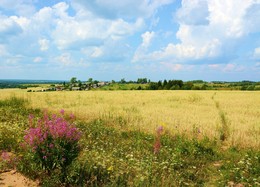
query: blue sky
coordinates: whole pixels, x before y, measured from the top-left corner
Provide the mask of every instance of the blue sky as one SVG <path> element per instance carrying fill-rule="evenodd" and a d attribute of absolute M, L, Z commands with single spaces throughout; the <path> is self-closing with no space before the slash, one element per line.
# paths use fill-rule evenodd
<path fill-rule="evenodd" d="M 236 81 L 245 80 L 260 81 L 260 0 L 254 0 L 125 0 L 121 1 L 115 0 L 67 0 L 63 1 L 57 0 L 48 1 L 38 0 L 0 0 L 0 79 L 39 79 L 68 80 L 74 76 L 81 80 L 86 80 L 91 77 L 98 80 L 119 80 L 123 77 L 127 80 L 135 80 L 142 77 L 146 77 L 152 80 L 175 79 L 190 80 L 201 79 L 209 81 L 216 80 Z"/>

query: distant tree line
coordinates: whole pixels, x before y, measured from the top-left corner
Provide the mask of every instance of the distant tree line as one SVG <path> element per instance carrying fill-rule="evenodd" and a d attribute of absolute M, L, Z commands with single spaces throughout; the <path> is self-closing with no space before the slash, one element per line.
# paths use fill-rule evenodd
<path fill-rule="evenodd" d="M 25 89 L 33 87 L 37 87 L 40 85 L 26 85 L 14 83 L 0 83 L 0 89 L 14 88 Z"/>
<path fill-rule="evenodd" d="M 161 81 L 161 80 L 157 82 L 150 82 L 148 88 L 146 89 L 151 90 L 206 90 L 207 86 L 208 85 L 204 84 L 201 86 L 196 86 L 193 81 L 184 82 L 181 80 L 168 80 Z"/>
<path fill-rule="evenodd" d="M 4 80 L 0 80 L 0 89 L 11 88 L 16 88 L 25 89 L 35 87 L 39 87 L 41 83 L 42 84 L 47 84 L 51 83 L 54 84 L 58 84 L 61 82 L 57 81 L 53 81 L 49 80 L 50 81 L 46 80 L 47 81 L 41 80 L 40 81 L 34 80 L 17 80 L 7 79 L 9 80 L 2 79 Z"/>

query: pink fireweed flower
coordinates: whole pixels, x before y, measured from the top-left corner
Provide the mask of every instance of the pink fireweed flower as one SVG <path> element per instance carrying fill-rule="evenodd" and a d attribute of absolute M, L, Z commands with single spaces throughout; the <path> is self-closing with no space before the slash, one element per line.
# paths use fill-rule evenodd
<path fill-rule="evenodd" d="M 154 149 L 154 154 L 156 154 L 160 151 L 161 147 L 161 142 L 160 141 L 161 135 L 163 131 L 163 126 L 159 126 L 156 130 L 157 135 L 156 133 L 156 139 L 153 147 Z"/>
<path fill-rule="evenodd" d="M 65 112 L 64 109 L 61 109 L 60 112 L 63 116 Z"/>
<path fill-rule="evenodd" d="M 28 118 L 29 118 L 29 126 L 32 127 L 33 123 L 33 121 L 34 117 L 31 113 Z"/>
<path fill-rule="evenodd" d="M 163 126 L 159 126 L 157 129 L 157 134 L 161 134 L 163 131 Z"/>
<path fill-rule="evenodd" d="M 33 114 L 29 114 L 29 120 L 30 120 L 34 119 L 34 115 Z"/>
<path fill-rule="evenodd" d="M 154 144 L 153 149 L 154 147 L 154 154 L 156 154 L 160 151 L 161 145 L 160 141 L 158 138 Z"/>
<path fill-rule="evenodd" d="M 59 115 L 48 115 L 45 110 L 44 117 L 35 124 L 35 128 L 30 127 L 30 129 L 25 132 L 26 134 L 24 137 L 25 143 L 27 146 L 37 157 L 43 164 L 46 170 L 50 171 L 59 166 L 64 167 L 64 165 L 61 165 L 61 161 L 68 165 L 74 158 L 76 154 L 70 154 L 71 151 L 76 152 L 78 155 L 80 148 L 78 145 L 78 141 L 81 137 L 81 133 L 71 122 L 66 120 L 63 116 Z M 62 158 L 66 158 L 66 162 L 62 159 Z M 74 118 L 74 114 L 70 116 Z"/>
<path fill-rule="evenodd" d="M 37 146 L 33 146 L 33 152 L 35 152 L 38 147 Z"/>
<path fill-rule="evenodd" d="M 43 119 L 45 122 L 49 120 L 48 112 L 47 109 L 44 109 L 43 114 L 44 112 Z"/>
<path fill-rule="evenodd" d="M 2 160 L 5 161 L 10 161 L 10 156 L 8 152 L 4 151 L 2 151 L 1 156 Z"/>
<path fill-rule="evenodd" d="M 70 115 L 70 119 L 73 120 L 75 119 L 75 115 L 71 113 Z"/>
<path fill-rule="evenodd" d="M 52 116 L 52 119 L 56 119 L 57 117 L 56 113 L 55 115 L 54 113 Z"/>

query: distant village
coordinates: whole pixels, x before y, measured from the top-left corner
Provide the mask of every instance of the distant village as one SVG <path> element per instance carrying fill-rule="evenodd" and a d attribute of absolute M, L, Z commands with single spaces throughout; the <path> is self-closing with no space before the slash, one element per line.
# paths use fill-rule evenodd
<path fill-rule="evenodd" d="M 74 91 L 85 90 L 89 90 L 99 88 L 103 86 L 111 84 L 108 82 L 100 82 L 96 83 L 86 82 L 86 83 L 77 84 L 79 83 L 69 84 L 69 86 L 67 86 L 55 85 L 57 86 L 50 88 L 54 91 L 58 91 L 69 90 Z"/>
<path fill-rule="evenodd" d="M 87 81 L 85 82 L 81 82 L 81 81 L 76 79 L 76 77 L 72 77 L 74 78 L 71 78 L 70 82 L 64 82 L 60 84 L 53 84 L 48 87 L 40 89 L 41 90 L 32 90 L 30 89 L 26 92 L 39 92 L 56 91 L 73 91 L 88 90 L 100 88 L 107 85 L 112 84 L 109 82 L 102 81 L 100 82 L 96 80 L 92 81 L 94 80 L 91 78 Z"/>

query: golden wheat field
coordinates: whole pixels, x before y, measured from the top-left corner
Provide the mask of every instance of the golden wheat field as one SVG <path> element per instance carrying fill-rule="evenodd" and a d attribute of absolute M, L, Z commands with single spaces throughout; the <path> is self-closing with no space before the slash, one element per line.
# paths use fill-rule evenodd
<path fill-rule="evenodd" d="M 170 134 L 181 133 L 191 136 L 207 136 L 212 139 L 219 139 L 220 134 L 223 130 L 228 132 L 228 137 L 226 141 L 228 145 L 238 145 L 244 147 L 260 147 L 260 92 L 224 91 L 73 91 L 51 92 L 26 92 L 26 90 L 7 89 L 0 91 L 0 99 L 2 100 L 11 96 L 21 97 L 30 101 L 29 107 L 47 109 L 50 111 L 57 112 L 62 108 L 66 112 L 75 114 L 77 118 L 88 122 L 98 119 L 103 120 L 109 125 L 126 130 L 135 128 L 146 132 L 153 133 L 156 127 L 163 125 Z"/>

